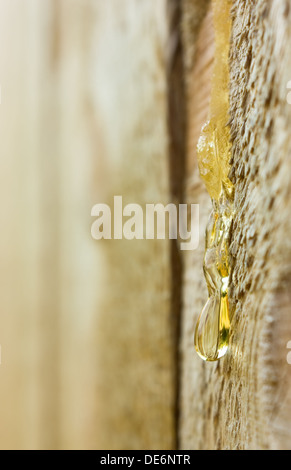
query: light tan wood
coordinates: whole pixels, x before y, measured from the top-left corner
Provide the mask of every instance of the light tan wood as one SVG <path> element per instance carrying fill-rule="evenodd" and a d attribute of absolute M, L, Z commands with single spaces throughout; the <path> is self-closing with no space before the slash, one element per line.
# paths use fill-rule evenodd
<path fill-rule="evenodd" d="M 171 314 L 171 276 L 170 243 L 166 241 L 115 241 L 102 243 L 105 269 L 102 287 L 101 310 L 97 320 L 96 339 L 98 345 L 99 395 L 98 405 L 99 447 L 113 449 L 169 449 L 175 445 L 175 337 L 172 333 Z M 131 203 L 170 202 L 170 192 L 168 167 L 167 90 L 166 71 L 168 48 L 168 32 L 166 2 L 153 0 L 140 2 L 131 0 L 124 3 L 117 0 L 98 5 L 99 22 L 96 26 L 96 84 L 95 99 L 99 128 L 98 135 L 102 140 L 103 150 L 101 154 L 110 184 L 106 193 L 106 202 L 112 204 L 113 195 L 124 195 L 124 204 Z M 116 36 L 117 27 L 123 27 L 121 36 Z"/>
<path fill-rule="evenodd" d="M 176 446 L 176 332 L 172 322 L 171 303 L 171 247 L 168 241 L 96 242 L 91 237 L 91 210 L 94 204 L 105 202 L 112 205 L 114 195 L 124 195 L 124 203 L 171 203 L 168 163 L 169 145 L 167 125 L 167 65 L 169 50 L 167 1 L 163 0 L 111 0 L 107 2 L 92 0 L 0 0 L 0 78 L 2 89 L 0 136 L 1 180 L 1 233 L 0 240 L 1 272 L 0 293 L 1 297 L 0 340 L 2 347 L 2 364 L 0 370 L 0 448 L 45 448 L 166 449 Z"/>
<path fill-rule="evenodd" d="M 96 346 L 93 342 L 96 327 L 98 274 L 100 270 L 100 257 L 90 235 L 90 210 L 96 199 L 90 190 L 95 169 L 95 156 L 99 149 L 92 134 L 88 136 L 87 90 L 92 61 L 83 52 L 82 46 L 89 13 L 83 17 L 90 2 L 77 2 L 57 1 L 18 0 L 10 1 L 0 0 L 1 29 L 0 52 L 2 100 L 0 109 L 1 201 L 2 199 L 0 248 L 1 256 L 1 291 L 0 340 L 2 348 L 2 364 L 0 370 L 0 448 L 84 448 L 96 446 L 96 392 Z M 70 6 L 70 23 L 66 11 L 61 14 Z"/>
<path fill-rule="evenodd" d="M 287 362 L 287 344 L 291 337 L 290 306 L 290 190 L 290 128 L 291 108 L 287 101 L 287 84 L 290 79 L 290 49 L 291 21 L 289 4 L 279 1 L 233 2 L 233 32 L 230 61 L 231 81 L 230 105 L 233 165 L 231 175 L 236 187 L 235 207 L 236 213 L 233 227 L 231 249 L 233 272 L 231 294 L 233 316 L 230 348 L 226 357 L 216 364 L 204 364 L 194 356 L 192 344 L 194 325 L 206 295 L 202 272 L 202 253 L 193 255 L 186 265 L 182 345 L 182 383 L 180 433 L 182 448 L 205 449 L 291 449 L 290 366 Z M 195 72 L 203 60 L 200 55 L 196 57 L 193 73 L 188 80 L 188 92 L 194 103 L 188 114 L 191 118 L 200 102 L 203 90 L 197 94 Z M 203 202 L 201 224 L 205 225 L 205 199 L 198 188 L 193 196 Z M 191 164 L 189 178 L 196 180 Z M 206 39 L 203 56 L 208 56 Z M 199 36 L 205 33 L 205 21 Z M 189 157 L 195 159 L 195 151 Z"/>
<path fill-rule="evenodd" d="M 291 78 L 291 11 L 287 2 L 280 0 L 234 1 L 230 69 L 230 123 L 233 143 L 231 176 L 236 186 L 235 217 L 231 240 L 232 270 L 231 304 L 233 317 L 230 349 L 226 357 L 216 364 L 204 364 L 195 353 L 193 343 L 194 327 L 208 294 L 203 274 L 204 232 L 212 204 L 198 174 L 195 148 L 201 128 L 207 118 L 210 97 L 214 39 L 209 1 L 201 0 L 41 0 L 0 0 L 0 77 L 2 102 L 0 108 L 0 212 L 1 304 L 0 325 L 1 363 L 0 370 L 0 449 L 100 448 L 109 449 L 291 449 L 291 367 L 287 360 L 287 345 L 291 340 L 290 304 L 291 300 L 290 143 L 291 107 L 287 102 L 287 85 Z M 94 241 L 91 237 L 91 208 L 100 201 L 112 205 L 114 195 L 124 195 L 124 203 L 186 202 L 200 204 L 200 249 L 182 255 L 175 244 L 167 241 Z"/>

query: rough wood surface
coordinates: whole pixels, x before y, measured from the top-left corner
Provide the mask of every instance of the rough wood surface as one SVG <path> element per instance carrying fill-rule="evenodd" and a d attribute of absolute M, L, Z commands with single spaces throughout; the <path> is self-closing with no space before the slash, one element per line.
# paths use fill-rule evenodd
<path fill-rule="evenodd" d="M 197 318 L 206 294 L 202 276 L 198 274 L 202 261 L 202 253 L 194 255 L 188 260 L 185 276 L 185 302 L 182 341 L 181 345 L 183 370 L 182 378 L 180 434 L 182 448 L 207 449 L 291 449 L 291 369 L 287 362 L 287 343 L 291 340 L 290 303 L 291 280 L 290 165 L 290 131 L 291 109 L 287 102 L 287 84 L 291 76 L 290 58 L 291 46 L 291 19 L 289 2 L 264 0 L 243 2 L 235 0 L 233 6 L 233 30 L 230 60 L 231 79 L 230 86 L 230 104 L 231 128 L 233 144 L 231 177 L 236 187 L 235 208 L 236 212 L 232 234 L 231 252 L 233 269 L 231 295 L 233 317 L 230 348 L 226 357 L 216 364 L 204 364 L 194 356 L 192 345 L 193 327 L 193 315 Z M 204 198 L 198 188 L 193 197 L 203 205 L 201 224 L 205 225 L 204 208 Z M 188 93 L 192 96 L 195 84 L 188 81 Z M 188 158 L 196 159 L 194 150 Z M 194 67 L 200 67 L 198 57 Z"/>
<path fill-rule="evenodd" d="M 204 231 L 212 203 L 198 175 L 195 148 L 202 124 L 207 120 L 214 46 L 209 1 L 203 0 L 41 0 L 0 0 L 0 63 L 1 101 L 0 111 L 1 207 L 0 211 L 1 303 L 0 328 L 1 359 L 0 374 L 0 448 L 30 448 L 172 449 L 177 447 L 177 418 L 179 414 L 179 446 L 184 449 L 291 449 L 291 367 L 287 362 L 287 343 L 291 341 L 291 223 L 290 219 L 291 159 L 291 107 L 287 102 L 287 84 L 291 79 L 291 8 L 288 0 L 233 0 L 233 30 L 231 47 L 230 122 L 233 143 L 231 177 L 236 185 L 235 218 L 232 233 L 232 332 L 229 353 L 217 364 L 204 364 L 196 355 L 193 344 L 194 325 L 208 295 L 203 275 Z M 200 249 L 183 254 L 184 274 L 182 279 L 181 253 L 169 241 L 92 241 L 90 234 L 92 206 L 99 202 L 112 203 L 114 195 L 124 195 L 124 203 L 186 202 L 200 204 Z M 183 300 L 179 362 L 178 355 L 179 313 L 182 296 Z M 181 12 L 184 50 L 179 34 Z"/>

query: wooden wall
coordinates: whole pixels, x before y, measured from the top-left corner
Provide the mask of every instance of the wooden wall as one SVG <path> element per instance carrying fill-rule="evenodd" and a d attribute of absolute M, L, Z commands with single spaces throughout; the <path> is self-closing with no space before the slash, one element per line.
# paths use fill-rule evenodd
<path fill-rule="evenodd" d="M 183 449 L 291 449 L 290 424 L 290 390 L 291 370 L 287 360 L 287 345 L 291 338 L 290 301 L 290 142 L 289 134 L 291 108 L 287 101 L 287 86 L 291 72 L 289 59 L 291 26 L 289 2 L 262 0 L 255 2 L 234 0 L 232 11 L 233 27 L 230 58 L 230 122 L 232 138 L 232 169 L 230 175 L 235 185 L 235 214 L 231 242 L 232 272 L 231 289 L 232 325 L 230 347 L 226 357 L 214 364 L 204 364 L 193 355 L 191 347 L 194 325 L 207 295 L 202 278 L 202 252 L 188 255 L 185 263 L 183 324 L 181 341 L 182 357 L 182 379 L 180 428 L 180 442 Z M 184 29 L 185 56 L 187 60 L 188 133 L 190 141 L 188 156 L 191 162 L 188 174 L 187 195 L 201 201 L 200 221 L 205 227 L 207 202 L 197 180 L 195 145 L 198 121 L 206 110 L 212 54 L 210 12 L 206 13 L 202 22 L 197 26 L 197 16 L 201 15 L 201 1 L 185 0 Z"/>
<path fill-rule="evenodd" d="M 96 242 L 91 237 L 91 208 L 98 202 L 112 203 L 114 195 L 124 195 L 124 203 L 168 202 L 170 198 L 168 171 L 167 98 L 166 64 L 168 31 L 166 2 L 150 0 L 102 1 L 82 0 L 0 0 L 0 75 L 2 94 L 0 113 L 1 202 L 0 217 L 1 299 L 0 336 L 2 363 L 0 370 L 0 448 L 172 448 L 175 444 L 175 363 L 172 355 L 177 341 L 171 322 L 171 274 L 170 247 L 168 242 Z"/>
<path fill-rule="evenodd" d="M 65 448 L 140 449 L 253 449 L 290 448 L 290 366 L 287 362 L 287 343 L 291 340 L 290 311 L 290 109 L 287 100 L 287 84 L 291 79 L 290 63 L 291 23 L 289 3 L 284 0 L 234 1 L 231 51 L 230 120 L 233 141 L 231 174 L 236 187 L 236 213 L 231 246 L 233 274 L 231 296 L 233 317 L 230 351 L 218 364 L 204 364 L 195 354 L 193 344 L 194 325 L 208 294 L 202 272 L 204 231 L 211 203 L 198 174 L 195 148 L 202 124 L 207 120 L 214 52 L 214 36 L 209 0 L 0 0 L 0 72 L 1 94 L 0 117 L 0 263 L 0 340 L 1 348 L 0 385 L 0 448 L 39 449 Z M 97 202 L 112 205 L 114 195 L 123 195 L 124 204 L 184 202 L 200 204 L 200 249 L 182 255 L 176 244 L 168 241 L 94 241 L 91 236 L 91 209 Z"/>

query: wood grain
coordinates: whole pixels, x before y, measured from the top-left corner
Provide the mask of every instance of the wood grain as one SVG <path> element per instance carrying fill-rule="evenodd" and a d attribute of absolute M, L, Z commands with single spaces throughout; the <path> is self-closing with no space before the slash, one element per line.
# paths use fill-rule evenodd
<path fill-rule="evenodd" d="M 176 334 L 172 324 L 171 269 L 171 247 L 168 241 L 128 241 L 96 242 L 91 237 L 91 210 L 94 204 L 105 202 L 112 205 L 114 195 L 124 195 L 124 203 L 170 203 L 167 74 L 169 27 L 166 1 L 114 0 L 107 2 L 92 0 L 0 0 L 0 59 L 2 94 L 0 136 L 1 173 L 1 235 L 0 239 L 1 275 L 0 291 L 1 295 L 0 340 L 2 347 L 2 363 L 0 371 L 0 448 L 41 448 L 166 449 L 176 446 Z"/>
<path fill-rule="evenodd" d="M 176 379 L 176 365 L 175 360 L 176 338 L 173 329 L 171 303 L 171 249 L 169 241 L 123 241 L 102 243 L 105 271 L 102 287 L 101 310 L 98 316 L 96 339 L 98 346 L 98 367 L 99 371 L 98 396 L 99 447 L 107 449 L 169 449 L 175 445 L 176 431 L 175 421 Z M 142 205 L 155 202 L 167 203 L 170 199 L 168 138 L 167 123 L 167 85 L 166 74 L 168 46 L 168 30 L 166 1 L 139 1 L 131 0 L 124 3 L 116 0 L 98 5 L 99 20 L 96 29 L 96 58 L 98 65 L 96 72 L 96 81 L 101 85 L 96 89 L 97 117 L 100 126 L 98 134 L 103 142 L 102 157 L 110 183 L 107 187 L 106 202 L 112 204 L 113 195 L 124 195 L 124 204 L 135 202 Z M 122 28 L 122 34 L 116 34 L 116 28 Z"/>
<path fill-rule="evenodd" d="M 193 314 L 198 314 L 205 298 L 203 281 L 199 279 L 199 255 L 188 262 L 185 275 L 185 300 L 182 342 L 183 380 L 180 431 L 182 447 L 198 449 L 291 449 L 291 421 L 290 392 L 291 370 L 287 362 L 287 343 L 291 337 L 290 306 L 290 180 L 290 140 L 289 136 L 291 109 L 287 102 L 287 84 L 290 79 L 290 47 L 291 23 L 289 3 L 277 1 L 271 2 L 266 0 L 241 2 L 235 0 L 233 6 L 233 29 L 230 60 L 230 106 L 232 141 L 232 166 L 231 177 L 236 187 L 235 206 L 236 213 L 233 227 L 231 249 L 233 274 L 231 287 L 232 319 L 232 328 L 230 349 L 226 357 L 216 364 L 204 364 L 192 355 Z M 197 97 L 197 88 L 191 75 L 188 81 L 190 97 Z M 190 166 L 189 178 L 195 180 Z M 200 55 L 194 67 L 199 69 Z M 201 224 L 205 224 L 204 214 L 201 219 Z"/>

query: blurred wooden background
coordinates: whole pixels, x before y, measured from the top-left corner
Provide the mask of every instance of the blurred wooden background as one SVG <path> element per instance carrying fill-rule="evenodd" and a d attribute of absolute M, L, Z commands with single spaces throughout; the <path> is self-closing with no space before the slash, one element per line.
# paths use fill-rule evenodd
<path fill-rule="evenodd" d="M 96 420 L 97 366 L 96 336 L 100 269 L 101 263 L 98 249 L 90 239 L 90 208 L 95 201 L 93 185 L 99 149 L 92 122 L 90 99 L 90 82 L 92 71 L 90 53 L 90 17 L 94 11 L 91 2 L 66 1 L 0 0 L 1 29 L 0 68 L 2 97 L 0 134 L 1 176 L 1 290 L 0 340 L 2 348 L 2 363 L 0 373 L 0 448 L 33 448 L 84 447 L 96 445 Z"/>
<path fill-rule="evenodd" d="M 161 449 L 290 448 L 290 366 L 287 362 L 287 341 L 291 340 L 290 313 L 290 184 L 290 151 L 289 136 L 291 107 L 286 102 L 286 84 L 291 78 L 290 61 L 291 27 L 288 1 L 234 1 L 231 55 L 231 125 L 233 141 L 233 176 L 236 186 L 236 218 L 232 247 L 234 279 L 232 297 L 234 315 L 232 341 L 229 354 L 218 364 L 204 364 L 194 353 L 193 340 L 194 324 L 207 296 L 202 270 L 204 229 L 210 209 L 210 200 L 198 176 L 195 149 L 202 123 L 207 119 L 214 51 L 214 37 L 209 0 L 0 0 L 0 72 L 1 94 L 0 117 L 0 225 L 1 295 L 0 332 L 1 356 L 0 377 L 0 449 Z M 113 195 L 123 195 L 124 203 L 191 202 L 200 205 L 200 250 L 181 255 L 176 244 L 168 241 L 94 241 L 91 237 L 91 208 L 97 203 L 113 204 Z"/>
<path fill-rule="evenodd" d="M 112 203 L 114 195 L 124 195 L 124 203 L 169 202 L 167 115 L 167 26 L 166 1 L 41 0 L 0 0 L 0 76 L 2 95 L 0 111 L 1 204 L 0 215 L 1 296 L 0 337 L 2 360 L 0 371 L 0 448 L 170 448 L 175 446 L 175 332 L 171 323 L 170 248 L 168 241 L 96 243 L 91 237 L 91 208 L 98 202 Z"/>

